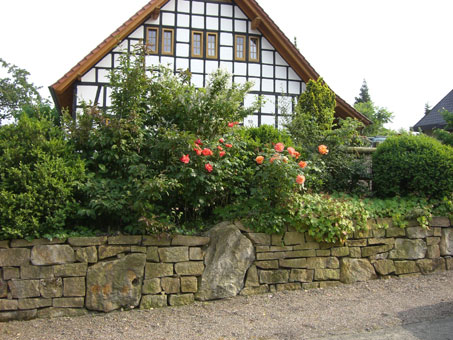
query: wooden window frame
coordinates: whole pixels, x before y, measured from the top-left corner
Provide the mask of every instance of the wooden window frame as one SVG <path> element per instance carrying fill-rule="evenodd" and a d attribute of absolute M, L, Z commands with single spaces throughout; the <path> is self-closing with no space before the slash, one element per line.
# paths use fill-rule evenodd
<path fill-rule="evenodd" d="M 204 42 L 204 36 L 203 31 L 192 31 L 191 34 L 191 57 L 194 58 L 203 58 L 204 52 L 203 54 Z M 195 34 L 199 34 L 200 36 L 200 54 L 195 54 L 194 51 L 194 46 L 195 48 L 194 42 L 194 38 Z"/>
<path fill-rule="evenodd" d="M 234 60 L 239 61 L 246 61 L 247 53 L 246 46 L 247 48 L 247 37 L 244 35 L 235 35 L 234 38 Z M 238 57 L 238 53 L 237 55 L 238 49 L 237 51 L 238 43 L 238 38 L 242 38 L 243 40 L 243 58 Z"/>
<path fill-rule="evenodd" d="M 218 45 L 219 47 L 218 40 L 218 33 L 214 32 L 206 32 L 206 58 L 211 59 L 218 59 Z M 213 56 L 209 55 L 209 38 L 210 36 L 214 36 L 215 38 L 215 53 Z"/>
<path fill-rule="evenodd" d="M 146 53 L 149 54 L 158 54 L 159 52 L 159 28 L 157 27 L 147 27 L 146 34 Z M 156 33 L 156 38 L 155 51 L 154 51 L 150 49 L 149 40 L 149 31 L 155 31 Z"/>
<path fill-rule="evenodd" d="M 163 55 L 169 55 L 173 56 L 174 54 L 174 46 L 175 36 L 174 29 L 170 28 L 162 28 L 162 35 L 161 42 L 162 40 L 161 53 Z M 171 32 L 171 51 L 169 52 L 165 52 L 164 46 L 165 42 L 165 32 Z"/>
<path fill-rule="evenodd" d="M 256 36 L 250 36 L 249 39 L 249 51 L 248 55 L 250 63 L 251 62 L 259 62 L 260 60 L 260 38 Z M 256 42 L 256 58 L 252 58 L 251 53 L 252 49 L 251 48 L 252 44 L 252 40 L 255 40 Z"/>

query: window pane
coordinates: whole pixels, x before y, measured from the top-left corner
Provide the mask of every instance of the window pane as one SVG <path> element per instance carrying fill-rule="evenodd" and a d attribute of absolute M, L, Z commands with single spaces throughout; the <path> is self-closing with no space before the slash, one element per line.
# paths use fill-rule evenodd
<path fill-rule="evenodd" d="M 199 33 L 194 33 L 193 36 L 193 54 L 197 56 L 200 56 L 201 54 L 201 34 Z"/>
<path fill-rule="evenodd" d="M 153 29 L 148 31 L 148 42 L 149 50 L 153 52 L 157 52 L 157 30 Z"/>
<path fill-rule="evenodd" d="M 257 48 L 258 42 L 256 38 L 251 38 L 250 41 L 250 58 L 254 60 L 257 60 L 258 58 L 258 46 Z"/>
<path fill-rule="evenodd" d="M 236 52 L 236 57 L 239 59 L 243 59 L 245 58 L 244 53 L 244 37 L 237 37 Z"/>
<path fill-rule="evenodd" d="M 172 51 L 172 31 L 164 31 L 164 44 L 163 49 L 164 53 L 171 53 Z"/>
<path fill-rule="evenodd" d="M 216 36 L 211 34 L 212 35 L 208 35 L 208 56 L 215 57 L 216 55 Z"/>

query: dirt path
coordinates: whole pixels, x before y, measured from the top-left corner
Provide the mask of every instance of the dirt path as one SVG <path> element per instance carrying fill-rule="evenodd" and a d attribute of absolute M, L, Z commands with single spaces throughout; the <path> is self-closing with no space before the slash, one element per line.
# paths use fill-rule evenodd
<path fill-rule="evenodd" d="M 453 271 L 433 275 L 387 280 L 378 280 L 326 289 L 286 292 L 249 297 L 237 297 L 232 299 L 207 303 L 197 303 L 191 306 L 144 311 L 138 310 L 99 315 L 95 314 L 74 318 L 61 318 L 49 320 L 35 320 L 23 322 L 0 323 L 0 339 L 59 340 L 179 340 L 202 339 L 225 340 L 269 340 L 310 339 L 368 331 L 425 321 L 437 320 L 453 316 Z"/>

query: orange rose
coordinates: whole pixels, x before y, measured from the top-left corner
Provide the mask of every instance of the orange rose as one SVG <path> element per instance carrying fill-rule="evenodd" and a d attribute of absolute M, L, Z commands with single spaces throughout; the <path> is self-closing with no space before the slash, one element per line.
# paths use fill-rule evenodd
<path fill-rule="evenodd" d="M 283 152 L 284 150 L 284 144 L 282 143 L 277 143 L 274 148 L 275 150 L 275 151 L 279 152 Z"/>
<path fill-rule="evenodd" d="M 296 179 L 296 182 L 301 185 L 303 185 L 305 181 L 306 180 L 304 175 L 298 175 Z"/>
<path fill-rule="evenodd" d="M 256 160 L 257 164 L 261 165 L 262 163 L 263 165 L 264 158 L 263 156 L 259 156 L 255 158 L 257 159 Z"/>
<path fill-rule="evenodd" d="M 328 154 L 329 150 L 328 150 L 327 146 L 323 145 L 319 145 L 318 148 L 319 153 L 323 155 L 324 155 Z"/>
<path fill-rule="evenodd" d="M 212 150 L 208 149 L 210 148 L 206 148 L 202 150 L 202 154 L 205 156 L 212 156 L 213 154 Z"/>
<path fill-rule="evenodd" d="M 296 150 L 292 147 L 288 147 L 287 150 L 289 154 L 293 157 L 295 157 L 296 153 Z"/>
<path fill-rule="evenodd" d="M 307 165 L 307 162 L 304 161 L 300 161 L 298 164 L 300 168 L 304 169 Z"/>
<path fill-rule="evenodd" d="M 294 155 L 295 159 L 298 159 L 300 157 L 300 153 L 296 151 Z"/>

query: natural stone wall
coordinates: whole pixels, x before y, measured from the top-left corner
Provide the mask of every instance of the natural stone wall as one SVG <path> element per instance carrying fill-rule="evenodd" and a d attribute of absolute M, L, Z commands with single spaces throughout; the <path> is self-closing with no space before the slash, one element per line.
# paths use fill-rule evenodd
<path fill-rule="evenodd" d="M 422 229 L 413 221 L 404 229 L 393 227 L 390 220 L 380 221 L 369 220 L 369 230 L 356 233 L 343 244 L 316 243 L 308 234 L 289 230 L 283 235 L 270 235 L 252 232 L 239 223 L 222 223 L 211 230 L 206 237 L 177 235 L 143 236 L 82 237 L 63 240 L 36 240 L 29 242 L 25 240 L 0 241 L 0 321 L 23 320 L 38 317 L 77 316 L 93 311 L 107 312 L 120 309 L 141 308 L 147 309 L 168 306 L 180 306 L 199 300 L 217 299 L 237 295 L 249 295 L 284 290 L 320 288 L 380 278 L 426 274 L 441 270 L 453 270 L 453 227 L 447 218 L 438 217 L 433 219 L 429 230 Z M 386 222 L 390 225 L 387 229 L 377 227 Z"/>

